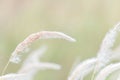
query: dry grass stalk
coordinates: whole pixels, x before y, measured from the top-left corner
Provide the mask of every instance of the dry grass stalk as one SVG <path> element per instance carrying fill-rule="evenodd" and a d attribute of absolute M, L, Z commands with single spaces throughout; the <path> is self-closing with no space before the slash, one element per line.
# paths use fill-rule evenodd
<path fill-rule="evenodd" d="M 103 41 L 99 51 L 98 54 L 97 58 L 98 60 L 98 64 L 97 62 L 96 67 L 97 65 L 96 70 L 100 70 L 100 68 L 104 66 L 112 60 L 110 60 L 112 56 L 112 49 L 111 49 L 113 46 L 116 39 L 117 35 L 120 30 L 120 23 L 116 24 L 118 25 L 114 25 L 116 26 L 108 32 L 105 37 Z"/>
<path fill-rule="evenodd" d="M 27 66 L 26 65 L 38 62 L 39 64 L 40 59 L 46 51 L 47 50 L 47 46 L 43 46 L 38 49 L 30 53 L 23 63 L 22 67 L 23 66 Z"/>
<path fill-rule="evenodd" d="M 27 49 L 29 45 L 33 43 L 35 41 L 39 39 L 43 39 L 54 38 L 59 38 L 64 39 L 71 42 L 75 42 L 75 39 L 74 39 L 67 35 L 63 33 L 54 31 L 40 31 L 42 32 L 38 32 L 30 35 L 23 41 L 19 44 L 18 45 L 14 51 L 13 52 L 8 62 L 4 68 L 2 72 L 1 76 L 4 77 L 4 74 L 10 62 L 17 63 L 19 63 L 21 59 L 20 58 L 21 53 L 25 51 L 25 49 Z M 34 73 L 35 74 L 39 71 L 37 70 L 44 69 L 55 69 L 57 70 L 61 68 L 60 65 L 52 63 L 43 63 L 39 62 L 39 59 L 38 59 L 42 54 L 45 50 L 45 48 L 40 49 L 42 50 L 37 50 L 37 51 L 33 53 L 27 58 L 22 67 L 18 72 L 18 74 L 20 74 L 24 72 L 28 75 L 27 79 L 25 80 L 32 80 L 32 78 L 34 77 Z M 30 75 L 31 74 L 33 75 Z"/>
<path fill-rule="evenodd" d="M 40 70 L 51 69 L 58 70 L 62 67 L 59 65 L 54 63 L 50 63 L 44 62 L 46 63 L 33 63 L 25 66 L 21 68 L 18 72 L 19 73 L 25 73 L 34 74 L 38 72 Z"/>
<path fill-rule="evenodd" d="M 40 62 L 39 59 L 45 51 L 46 49 L 46 47 L 43 47 L 31 53 L 28 57 L 28 59 L 27 57 L 23 64 L 21 68 L 18 72 L 18 74 L 24 74 L 22 73 L 26 74 L 27 80 L 33 80 L 34 76 L 36 75 L 39 70 L 51 69 L 58 70 L 62 67 L 61 66 L 57 64 L 53 63 L 44 62 Z"/>
<path fill-rule="evenodd" d="M 98 50 L 97 61 L 95 68 L 93 72 L 93 74 L 91 78 L 91 80 L 94 80 L 95 74 L 102 68 L 106 66 L 104 65 L 108 65 L 106 64 L 110 63 L 112 55 L 112 48 L 116 39 L 117 35 L 120 30 L 120 23 L 119 23 L 115 25 L 113 29 L 112 29 L 108 32 L 103 40 L 99 51 Z"/>
<path fill-rule="evenodd" d="M 26 49 L 27 49 L 30 44 L 39 39 L 43 39 L 54 38 L 59 38 L 67 40 L 73 42 L 76 40 L 72 38 L 71 37 L 66 35 L 66 34 L 60 32 L 52 31 L 42 31 L 40 32 L 34 33 L 29 36 L 23 41 L 19 44 L 18 45 L 14 51 L 13 52 L 10 59 L 10 62 L 16 63 L 20 62 L 20 58 L 21 52 L 22 52 Z"/>
<path fill-rule="evenodd" d="M 44 70 L 49 69 L 60 70 L 61 68 L 61 66 L 57 64 L 53 63 L 44 62 L 40 62 L 39 59 L 46 50 L 46 47 L 44 46 L 39 49 L 31 53 L 28 57 L 29 58 L 25 58 L 27 59 L 23 62 L 22 68 L 21 66 L 20 70 L 17 70 L 19 71 L 15 74 L 10 74 L 4 75 L 0 77 L 0 80 L 33 80 L 35 75 L 36 75 L 39 70 Z"/>
<path fill-rule="evenodd" d="M 68 78 L 68 80 L 83 80 L 83 78 L 93 70 L 96 63 L 96 58 L 91 58 L 93 59 L 89 59 L 85 61 L 84 61 L 81 63 L 76 67 Z"/>
<path fill-rule="evenodd" d="M 94 70 L 93 73 L 92 78 L 91 76 L 91 80 L 94 80 L 95 74 L 98 72 L 109 63 L 117 57 L 116 55 L 115 57 L 113 53 L 117 53 L 115 54 L 120 55 L 118 52 L 120 51 L 119 49 L 118 51 L 119 47 L 113 51 L 112 48 L 116 39 L 117 35 L 120 30 L 120 23 L 116 24 L 118 25 L 114 25 L 116 26 L 108 32 L 103 40 L 99 51 L 98 52 L 97 59 L 96 57 L 95 62 L 91 63 L 87 63 L 93 60 L 92 59 L 90 60 L 85 61 L 81 64 L 76 67 L 71 75 L 68 80 L 83 80 L 84 76 L 88 74 L 89 72 L 90 74 L 90 71 Z M 101 78 L 104 74 L 105 73 L 100 74 L 103 75 L 99 77 L 99 79 L 98 78 L 95 80 L 104 80 L 103 78 L 101 79 Z M 89 67 L 87 66 L 92 65 Z M 109 74 L 109 69 L 108 72 Z M 114 72 L 114 69 L 113 70 Z"/>
<path fill-rule="evenodd" d="M 114 72 L 118 70 L 120 70 L 120 63 L 114 63 L 116 64 L 111 64 L 101 70 L 96 77 L 95 80 L 106 80 L 109 75 Z"/>

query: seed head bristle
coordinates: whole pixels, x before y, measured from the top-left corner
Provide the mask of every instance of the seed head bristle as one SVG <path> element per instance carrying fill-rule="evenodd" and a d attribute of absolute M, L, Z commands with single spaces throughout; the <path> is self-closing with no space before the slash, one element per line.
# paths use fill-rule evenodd
<path fill-rule="evenodd" d="M 54 31 L 42 31 L 40 32 L 34 33 L 30 35 L 23 41 L 19 44 L 18 45 L 14 51 L 13 52 L 10 58 L 10 62 L 17 63 L 19 63 L 21 59 L 20 58 L 21 53 L 25 51 L 25 49 L 27 49 L 30 44 L 39 39 L 44 39 L 55 38 L 59 38 L 64 39 L 68 41 L 75 42 L 75 39 L 74 39 L 67 35 L 63 33 Z"/>

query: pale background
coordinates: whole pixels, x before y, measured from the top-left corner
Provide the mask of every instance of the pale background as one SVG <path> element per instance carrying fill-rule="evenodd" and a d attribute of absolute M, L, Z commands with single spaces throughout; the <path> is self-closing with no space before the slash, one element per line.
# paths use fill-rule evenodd
<path fill-rule="evenodd" d="M 78 64 L 81 61 L 91 57 L 96 56 L 96 54 L 98 50 L 104 36 L 109 29 L 113 27 L 116 23 L 120 21 L 120 1 L 118 0 L 0 0 L 0 70 L 2 71 L 3 68 L 8 59 L 12 52 L 15 48 L 18 43 L 20 42 L 30 34 L 36 32 L 46 30 L 63 32 L 73 37 L 78 41 L 74 43 L 72 43 L 62 40 L 40 40 L 36 42 L 31 45 L 31 51 L 36 49 L 40 46 L 44 44 L 48 46 L 48 49 L 45 54 L 42 58 L 41 60 L 43 61 L 50 62 L 54 62 L 59 64 L 62 65 L 62 69 L 59 71 L 52 70 L 40 71 L 38 75 L 36 75 L 35 80 L 67 80 L 67 78 L 70 73 L 74 63 Z M 16 72 L 20 67 L 22 63 L 17 65 L 15 64 L 10 64 L 8 69 L 6 73 Z M 120 38 L 116 41 L 119 42 Z"/>

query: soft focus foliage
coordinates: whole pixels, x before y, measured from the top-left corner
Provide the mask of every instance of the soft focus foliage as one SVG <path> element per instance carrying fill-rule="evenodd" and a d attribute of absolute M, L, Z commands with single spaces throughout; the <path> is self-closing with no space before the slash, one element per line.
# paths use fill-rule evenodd
<path fill-rule="evenodd" d="M 8 61 L 9 57 L 14 49 L 17 45 L 19 43 L 24 39 L 30 34 L 36 32 L 45 30 L 54 31 L 58 31 L 66 33 L 72 36 L 77 39 L 77 43 L 66 43 L 65 41 L 59 40 L 42 40 L 34 43 L 34 45 L 31 45 L 31 51 L 37 49 L 40 45 L 44 44 L 48 45 L 49 48 L 44 57 L 41 58 L 41 61 L 54 62 L 59 64 L 63 66 L 61 70 L 62 71 L 55 71 L 55 72 L 50 70 L 46 71 L 42 71 L 36 76 L 35 80 L 66 80 L 68 76 L 72 66 L 77 58 L 78 58 L 82 61 L 94 56 L 96 56 L 97 51 L 99 50 L 99 46 L 101 43 L 107 31 L 115 24 L 119 21 L 120 21 L 120 4 L 119 6 L 120 1 L 118 0 L 0 0 L 0 37 L 1 35 L 0 42 L 0 70 L 1 72 L 6 62 Z M 10 64 L 8 69 L 6 73 L 16 72 L 20 67 L 22 64 L 17 65 L 13 64 Z M 118 36 L 115 46 L 118 46 L 120 42 L 119 33 Z M 26 58 L 27 54 L 26 54 L 24 59 Z M 89 80 L 89 77 L 85 79 Z M 116 51 L 119 52 L 119 49 Z M 117 56 L 112 56 L 115 57 Z"/>
<path fill-rule="evenodd" d="M 120 23 L 117 24 L 113 27 L 115 28 L 113 28 L 108 32 L 103 40 L 101 45 L 100 48 L 100 49 L 97 54 L 97 57 L 92 59 L 89 59 L 78 65 L 77 66 L 73 71 L 71 75 L 68 78 L 68 80 L 82 80 L 84 79 L 86 75 L 90 74 L 90 73 L 93 69 L 93 72 L 90 80 L 106 80 L 108 76 L 113 73 L 120 69 L 120 63 L 118 59 L 118 63 L 114 64 L 112 64 L 112 62 L 115 58 L 116 57 L 112 55 L 117 55 L 116 58 L 119 56 L 120 57 L 118 54 L 120 54 L 120 53 L 113 49 L 112 49 L 116 40 L 120 27 Z M 111 79 L 111 80 L 115 80 L 115 77 Z M 117 75 L 120 73 L 115 74 Z M 118 46 L 117 50 L 119 48 Z"/>

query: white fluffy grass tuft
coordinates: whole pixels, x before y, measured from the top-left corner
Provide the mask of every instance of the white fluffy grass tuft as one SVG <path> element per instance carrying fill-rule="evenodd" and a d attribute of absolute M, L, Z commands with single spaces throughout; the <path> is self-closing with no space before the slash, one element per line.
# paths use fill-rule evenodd
<path fill-rule="evenodd" d="M 54 70 L 60 70 L 61 68 L 61 66 L 57 64 L 54 63 L 44 62 L 39 61 L 39 57 L 40 59 L 41 57 L 46 50 L 46 47 L 44 46 L 35 51 L 30 54 L 23 63 L 22 67 L 20 68 L 16 74 L 15 73 L 13 74 L 2 75 L 0 78 L 0 80 L 33 80 L 35 75 L 41 70 L 51 69 Z"/>
<path fill-rule="evenodd" d="M 46 47 L 44 46 L 39 49 L 31 53 L 28 57 L 28 59 L 27 57 L 23 64 L 21 68 L 18 72 L 18 74 L 26 74 L 28 79 L 29 80 L 33 80 L 34 76 L 38 73 L 36 72 L 39 72 L 39 70 L 44 70 L 48 69 L 59 70 L 61 69 L 61 66 L 57 64 L 54 63 L 44 62 L 39 61 L 39 59 L 46 50 Z"/>
<path fill-rule="evenodd" d="M 17 63 L 19 63 L 21 61 L 20 57 L 21 53 L 25 51 L 25 49 L 27 49 L 29 45 L 33 43 L 35 41 L 39 39 L 57 38 L 65 39 L 66 40 L 71 42 L 75 42 L 75 39 L 74 39 L 67 35 L 61 32 L 51 31 L 40 31 L 42 32 L 38 32 L 30 35 L 23 41 L 19 44 L 18 45 L 16 48 L 13 52 L 8 62 L 4 68 L 1 75 L 0 80 L 33 80 L 35 75 L 37 74 L 39 70 L 44 70 L 48 69 L 59 70 L 61 69 L 61 66 L 57 64 L 53 63 L 46 62 L 42 62 L 39 60 L 45 51 L 46 51 L 47 47 L 45 47 L 45 46 L 31 53 L 26 59 L 23 63 L 22 67 L 19 69 L 17 73 L 4 75 L 5 72 L 10 62 Z"/>
<path fill-rule="evenodd" d="M 13 52 L 10 59 L 10 62 L 17 63 L 19 63 L 21 61 L 20 57 L 21 53 L 25 51 L 25 49 L 27 49 L 30 44 L 39 39 L 44 39 L 55 38 L 59 38 L 64 39 L 71 42 L 75 42 L 75 39 L 74 39 L 67 35 L 61 32 L 51 31 L 42 31 L 40 32 L 34 33 L 30 35 L 23 41 L 19 44 L 18 45 L 14 51 Z"/>
<path fill-rule="evenodd" d="M 106 80 L 109 75 L 114 72 L 118 70 L 120 70 L 120 63 L 114 63 L 116 64 L 111 64 L 101 70 L 96 77 L 95 80 Z"/>
<path fill-rule="evenodd" d="M 38 62 L 40 61 L 40 59 L 46 51 L 47 50 L 47 46 L 41 46 L 41 47 L 34 51 L 30 53 L 23 63 L 23 66 L 26 65 Z"/>
<path fill-rule="evenodd" d="M 98 52 L 97 57 L 95 58 L 90 59 L 83 61 L 84 62 L 80 64 L 76 67 L 68 78 L 68 80 L 83 80 L 85 76 L 93 70 L 93 73 L 90 80 L 106 80 L 106 79 L 108 76 L 109 75 L 115 71 L 120 69 L 120 63 L 119 63 L 108 65 L 109 64 L 114 60 L 119 59 L 120 61 L 120 47 L 117 47 L 117 48 L 113 50 L 112 48 L 114 44 L 119 31 L 120 31 L 120 23 L 118 23 L 118 24 L 114 26 L 114 28 L 109 31 L 106 35 L 102 42 L 100 49 Z M 98 72 L 98 76 L 97 74 Z"/>
<path fill-rule="evenodd" d="M 96 63 L 96 58 L 91 58 L 93 59 L 89 59 L 85 61 L 84 61 L 77 66 L 72 72 L 70 76 L 69 75 L 68 80 L 83 80 L 83 78 L 93 70 Z"/>
<path fill-rule="evenodd" d="M 120 23 L 118 23 L 115 27 L 108 32 L 102 42 L 100 49 L 96 58 L 92 58 L 84 61 L 81 63 L 74 69 L 73 70 L 68 78 L 68 80 L 84 80 L 85 76 L 86 76 L 91 72 L 94 70 L 93 75 L 94 73 L 92 80 L 106 80 L 109 75 L 114 72 L 118 70 L 120 70 L 120 65 L 119 61 L 118 63 L 108 65 L 112 60 L 119 59 L 120 55 L 120 49 L 118 46 L 114 51 L 112 48 L 116 39 L 117 35 L 120 30 Z M 42 62 L 39 59 L 46 50 L 46 47 L 43 47 L 31 53 L 28 57 L 24 62 L 22 66 L 19 71 L 15 74 L 10 74 L 4 75 L 0 77 L 0 80 L 33 80 L 35 75 L 37 74 L 39 70 L 43 70 L 50 69 L 58 70 L 61 69 L 61 66 L 57 64 L 53 63 L 46 62 Z M 65 33 L 58 32 L 52 31 L 54 32 L 48 31 L 44 31 L 36 33 L 35 33 L 29 36 L 22 42 L 16 47 L 15 52 L 14 50 L 10 59 L 10 62 L 17 63 L 19 63 L 20 59 L 19 57 L 22 52 L 25 51 L 30 44 L 39 39 L 57 38 L 60 38 L 73 42 L 76 40 L 72 38 L 64 34 Z M 120 78 L 119 76 L 117 80 L 120 80 Z"/>
<path fill-rule="evenodd" d="M 111 59 L 113 52 L 112 54 L 112 49 L 111 49 L 113 46 L 116 39 L 117 35 L 120 30 L 120 23 L 118 23 L 118 24 L 114 26 L 114 28 L 109 31 L 106 35 L 105 38 L 104 38 L 99 51 L 97 57 L 98 61 L 96 65 L 96 70 L 99 70 L 111 61 Z"/>

